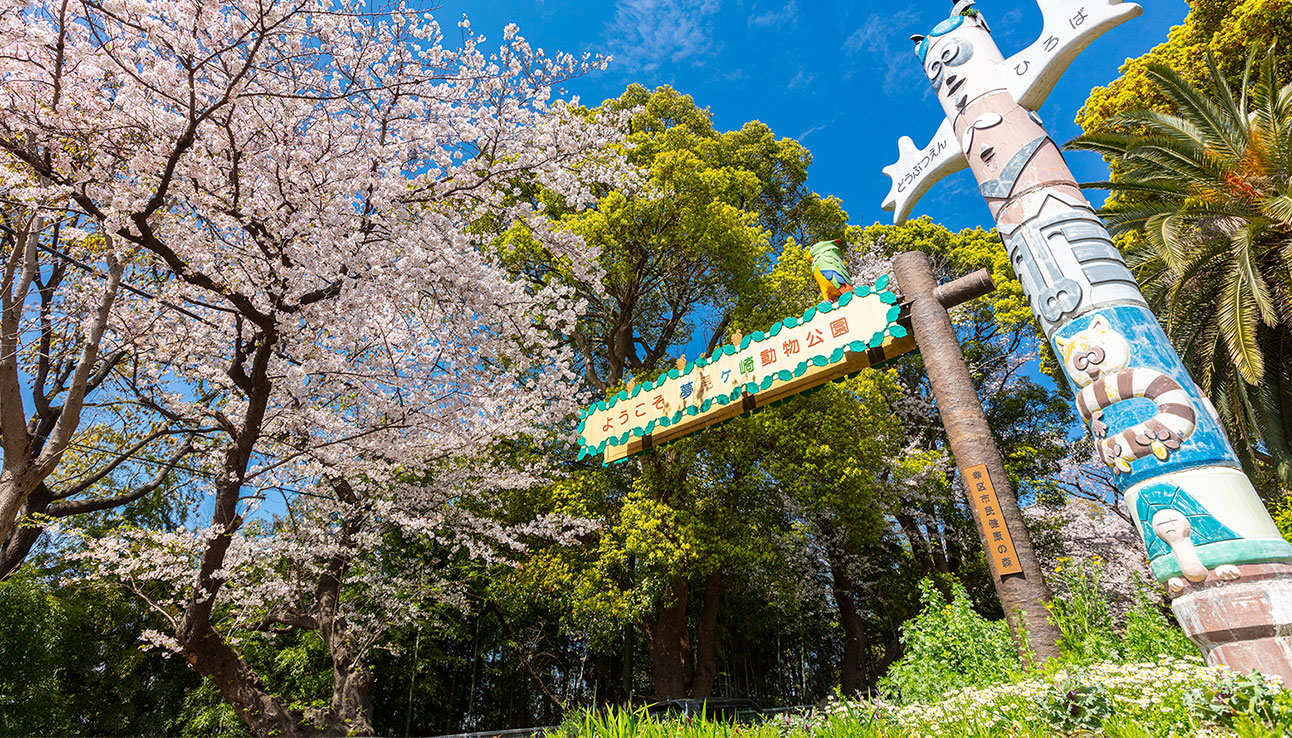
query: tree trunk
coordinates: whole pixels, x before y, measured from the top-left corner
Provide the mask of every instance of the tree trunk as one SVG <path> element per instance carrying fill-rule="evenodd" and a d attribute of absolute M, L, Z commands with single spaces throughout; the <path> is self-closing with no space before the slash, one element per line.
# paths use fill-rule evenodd
<path fill-rule="evenodd" d="M 300 715 L 289 709 L 279 700 L 263 689 L 259 677 L 227 643 L 212 629 L 208 627 L 181 640 L 186 660 L 197 673 L 210 678 L 225 700 L 253 733 L 260 736 L 274 735 L 291 736 L 299 735 Z"/>
<path fill-rule="evenodd" d="M 869 642 L 855 603 L 852 580 L 848 570 L 846 556 L 833 545 L 826 549 L 832 578 L 833 592 L 839 612 L 841 625 L 844 632 L 844 651 L 841 666 L 841 686 L 844 696 L 852 696 L 862 692 L 868 681 L 867 667 L 869 663 Z"/>
<path fill-rule="evenodd" d="M 67 383 L 55 421 L 46 435 L 39 439 L 33 438 L 27 426 L 16 354 L 20 339 L 19 333 L 28 290 L 39 267 L 35 254 L 45 219 L 35 218 L 32 232 L 23 235 L 22 272 L 15 285 L 13 267 L 5 270 L 3 287 L 0 291 L 0 388 L 0 443 L 4 451 L 3 468 L 0 472 L 0 541 L 7 541 L 21 509 L 30 495 L 54 472 L 78 429 L 86 394 L 92 390 L 91 378 L 124 268 L 111 251 L 113 242 L 106 234 L 108 250 L 104 255 L 108 267 L 105 285 L 90 319 L 85 320 L 84 339 L 74 370 Z"/>
<path fill-rule="evenodd" d="M 672 600 L 661 604 L 653 625 L 647 632 L 652 663 L 652 674 L 656 700 L 686 698 L 691 677 L 689 630 L 687 624 L 688 581 L 684 575 L 674 579 L 670 588 Z"/>
<path fill-rule="evenodd" d="M 0 542 L 0 580 L 7 578 L 20 567 L 43 532 L 43 526 L 27 523 L 10 529 L 8 536 Z M 20 511 L 20 517 L 45 513 L 52 501 L 52 494 L 46 485 L 42 483 L 29 496 Z"/>
<path fill-rule="evenodd" d="M 327 647 L 332 664 L 333 692 L 329 711 L 324 715 L 318 715 L 313 722 L 320 725 L 329 725 L 329 732 L 347 735 L 369 735 L 373 734 L 370 694 L 372 675 L 365 662 L 366 649 L 355 641 L 340 608 L 340 589 L 348 571 L 349 557 L 345 552 L 352 546 L 355 537 L 363 527 L 364 515 L 358 511 L 358 498 L 350 484 L 344 479 L 330 480 L 338 499 L 350 509 L 337 540 L 340 551 L 333 555 L 316 586 L 315 623 Z"/>
<path fill-rule="evenodd" d="M 249 401 L 239 432 L 233 436 L 223 459 L 224 474 L 216 483 L 212 525 L 222 532 L 206 543 L 198 573 L 198 586 L 189 598 L 176 634 L 182 653 L 194 671 L 211 679 L 221 694 L 253 733 L 260 735 L 305 735 L 319 732 L 302 723 L 302 715 L 268 692 L 259 678 L 240 655 L 213 627 L 211 617 L 224 580 L 217 573 L 223 568 L 232 537 L 243 521 L 236 508 L 252 453 L 262 430 L 270 389 L 267 373 L 273 347 L 272 339 L 263 336 L 256 349 L 251 377 L 245 376 L 240 361 L 235 364 L 229 375 L 242 380 Z"/>
<path fill-rule="evenodd" d="M 913 556 L 917 564 L 925 575 L 932 575 L 935 570 L 935 564 L 930 553 L 929 543 L 919 528 L 917 521 L 908 513 L 898 512 L 895 516 L 903 533 L 910 544 Z"/>
<path fill-rule="evenodd" d="M 332 649 L 333 670 L 333 693 L 329 711 L 315 720 L 316 724 L 330 726 L 326 732 L 337 735 L 371 736 L 373 732 L 370 692 L 372 681 L 372 674 L 365 664 L 361 654 L 354 653 L 348 648 Z"/>
<path fill-rule="evenodd" d="M 717 629 L 719 609 L 723 588 L 723 577 L 720 569 L 707 574 L 705 581 L 704 599 L 697 636 L 697 644 L 695 660 L 695 671 L 690 690 L 690 696 L 697 698 L 706 698 L 711 696 L 717 672 L 716 654 Z"/>
<path fill-rule="evenodd" d="M 1001 576 L 994 557 L 987 555 L 997 593 L 1024 663 L 1036 658 L 1042 661 L 1059 655 L 1057 630 L 1050 622 L 1044 604 L 1051 596 L 1037 560 L 1000 455 L 967 366 L 956 333 L 946 309 L 937 298 L 938 286 L 931 269 L 928 255 L 921 252 L 906 252 L 893 259 L 894 273 L 909 307 L 912 330 L 923 359 L 951 449 L 962 475 L 967 468 L 984 463 L 997 495 L 1001 516 L 1012 537 L 1021 573 Z M 1025 627 L 1033 653 L 1024 648 L 1020 626 Z M 987 540 L 981 521 L 974 515 L 981 541 Z"/>

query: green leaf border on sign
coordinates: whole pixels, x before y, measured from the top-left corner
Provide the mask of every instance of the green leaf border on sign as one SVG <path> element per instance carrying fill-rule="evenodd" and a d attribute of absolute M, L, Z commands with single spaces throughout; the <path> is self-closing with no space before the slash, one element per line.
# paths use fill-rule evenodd
<path fill-rule="evenodd" d="M 636 385 L 631 393 L 624 390 L 592 405 L 582 412 L 576 431 L 580 437 L 579 459 L 603 454 L 607 445 L 616 446 L 627 444 L 631 437 L 643 437 L 658 428 L 667 428 L 686 417 L 706 413 L 716 404 L 720 406 L 740 400 L 743 394 L 755 394 L 768 389 L 775 380 L 790 381 L 804 374 L 810 365 L 821 367 L 840 361 L 846 352 L 860 353 L 882 345 L 886 337 L 902 338 L 907 335 L 906 329 L 896 323 L 900 313 L 897 295 L 886 289 L 890 278 L 886 275 L 879 279 L 873 287 L 863 286 L 841 296 L 837 304 L 824 301 L 810 308 L 797 318 L 790 317 L 773 325 L 765 332 L 759 331 L 743 338 L 739 348 L 729 344 L 718 348 L 709 356 L 688 363 L 682 372 L 674 368 L 658 376 L 655 381 Z M 851 341 L 837 348 L 828 355 L 818 354 L 806 357 L 791 371 L 787 369 L 768 375 L 759 382 L 750 382 L 727 393 L 716 395 L 697 406 L 690 406 L 670 416 L 653 420 L 642 428 L 636 428 L 608 438 L 596 446 L 586 445 L 581 438 L 589 415 L 597 411 L 610 410 L 621 401 L 631 400 L 641 393 L 652 391 L 668 380 L 687 376 L 696 368 L 706 366 L 721 355 L 730 355 L 775 336 L 785 327 L 795 327 L 811 320 L 818 314 L 824 314 L 849 304 L 854 297 L 862 298 L 872 294 L 878 295 L 881 301 L 891 306 L 887 314 L 888 325 L 866 341 L 859 339 Z M 771 407 L 781 404 L 777 402 L 764 407 Z"/>

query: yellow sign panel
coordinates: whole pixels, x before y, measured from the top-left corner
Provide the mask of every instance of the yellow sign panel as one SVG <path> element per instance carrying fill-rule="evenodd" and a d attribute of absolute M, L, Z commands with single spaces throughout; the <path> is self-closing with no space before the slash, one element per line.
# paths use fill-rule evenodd
<path fill-rule="evenodd" d="M 997 576 L 1022 572 L 1011 536 L 1001 513 L 998 499 L 985 464 L 981 464 L 962 470 L 962 478 L 976 515 L 981 525 L 984 543 L 988 554 L 994 563 Z"/>
<path fill-rule="evenodd" d="M 790 318 L 742 340 L 741 345 L 720 347 L 712 355 L 662 375 L 655 380 L 619 393 L 585 410 L 579 428 L 580 458 L 603 453 L 606 464 L 757 409 L 914 349 L 914 341 L 897 321 L 900 311 L 884 277 L 873 288 L 863 287 L 842 296 L 837 303 L 823 302 L 797 318 Z"/>

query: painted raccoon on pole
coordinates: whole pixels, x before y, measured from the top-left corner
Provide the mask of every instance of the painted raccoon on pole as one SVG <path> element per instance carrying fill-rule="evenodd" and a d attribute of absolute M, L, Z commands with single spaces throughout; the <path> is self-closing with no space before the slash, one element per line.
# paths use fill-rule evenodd
<path fill-rule="evenodd" d="M 1113 469 L 1115 475 L 1131 471 L 1131 462 L 1151 455 L 1164 462 L 1193 434 L 1197 426 L 1197 415 L 1191 399 L 1182 386 L 1167 374 L 1148 368 L 1130 368 L 1130 346 L 1122 335 L 1114 331 L 1102 317 L 1097 317 L 1087 329 L 1069 339 L 1055 338 L 1055 344 L 1064 359 L 1064 369 L 1077 386 L 1083 387 L 1076 399 L 1077 411 L 1098 441 L 1099 456 Z M 1154 416 L 1131 426 L 1112 437 L 1108 437 L 1108 425 L 1103 418 L 1106 409 L 1135 397 L 1154 401 L 1157 411 Z"/>

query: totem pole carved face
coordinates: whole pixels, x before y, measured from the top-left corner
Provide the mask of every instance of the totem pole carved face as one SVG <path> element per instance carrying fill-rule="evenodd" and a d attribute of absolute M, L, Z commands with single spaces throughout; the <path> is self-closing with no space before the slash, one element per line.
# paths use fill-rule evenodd
<path fill-rule="evenodd" d="M 946 108 L 962 111 L 970 101 L 999 86 L 995 68 L 1003 59 L 981 15 L 975 12 L 972 16 L 954 15 L 938 25 L 919 43 L 916 52 L 924 67 L 926 76 Z"/>

